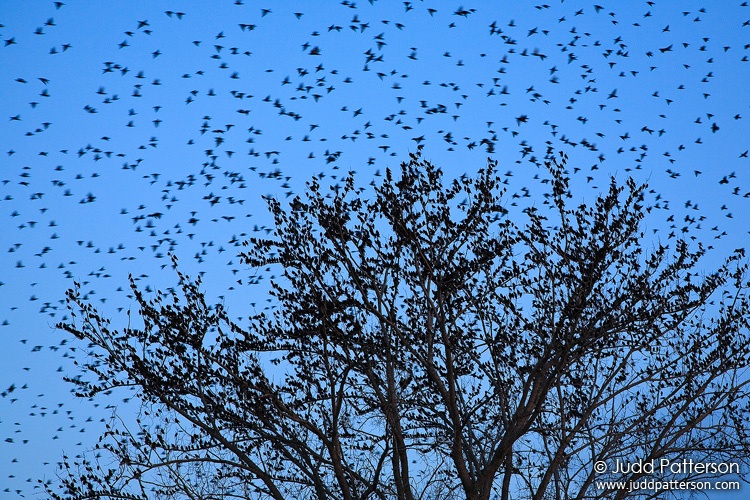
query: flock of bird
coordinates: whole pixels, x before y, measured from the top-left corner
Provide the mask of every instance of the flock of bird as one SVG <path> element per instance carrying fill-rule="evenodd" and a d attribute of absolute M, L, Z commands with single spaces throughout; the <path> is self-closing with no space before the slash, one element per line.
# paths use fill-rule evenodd
<path fill-rule="evenodd" d="M 246 285 L 270 279 L 269 269 L 248 269 L 237 260 L 238 247 L 254 233 L 272 231 L 261 194 L 291 200 L 313 176 L 333 187 L 351 170 L 362 184 L 375 183 L 386 168 L 394 169 L 418 146 L 451 177 L 472 173 L 491 157 L 499 160 L 507 178 L 509 206 L 540 204 L 547 151 L 565 151 L 581 199 L 590 199 L 615 175 L 650 183 L 653 211 L 646 228 L 655 241 L 689 238 L 720 250 L 743 246 L 748 237 L 750 104 L 750 9 L 748 3 L 630 2 L 611 6 L 583 1 L 551 0 L 546 4 L 351 1 L 269 4 L 238 0 L 176 6 L 180 2 L 36 2 L 0 7 L 0 124 L 0 347 L 4 351 L 0 379 L 0 493 L 33 497 L 43 481 L 54 481 L 56 462 L 93 446 L 97 431 L 114 409 L 127 413 L 131 394 L 114 393 L 111 401 L 78 401 L 61 378 L 76 375 L 74 361 L 87 350 L 53 327 L 68 318 L 63 291 L 78 282 L 87 298 L 119 321 L 133 304 L 126 281 L 130 272 L 147 292 L 175 284 L 167 256 L 174 252 L 190 275 L 202 274 L 210 296 L 225 301 L 238 317 L 270 305 L 261 292 L 250 292 Z"/>

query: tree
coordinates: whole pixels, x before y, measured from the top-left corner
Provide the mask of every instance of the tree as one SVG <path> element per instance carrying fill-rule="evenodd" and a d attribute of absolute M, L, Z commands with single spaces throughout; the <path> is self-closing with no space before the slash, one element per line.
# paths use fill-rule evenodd
<path fill-rule="evenodd" d="M 277 308 L 253 316 L 244 327 L 235 322 L 222 305 L 209 306 L 199 283 L 176 269 L 181 289 L 146 295 L 130 280 L 144 326 L 117 329 L 74 289 L 67 292 L 73 319 L 59 327 L 94 346 L 84 369 L 93 379 L 72 378 L 85 398 L 120 387 L 136 387 L 143 405 L 135 429 L 112 423 L 96 447 L 97 457 L 64 463 L 57 498 L 271 498 L 275 499 L 580 498 L 664 497 L 664 492 L 603 489 L 597 480 L 644 478 L 647 472 L 615 473 L 615 462 L 734 462 L 745 479 L 750 451 L 748 296 L 743 252 L 739 249 L 712 273 L 698 272 L 706 249 L 680 241 L 648 247 L 641 224 L 648 211 L 644 186 L 614 181 L 592 204 L 568 207 L 573 199 L 563 154 L 548 161 L 545 204 L 510 213 L 496 163 L 446 184 L 441 170 L 422 158 L 420 148 L 395 176 L 389 169 L 369 200 L 351 175 L 327 196 L 315 177 L 288 207 L 269 197 L 276 230 L 266 238 L 249 239 L 242 258 L 249 266 L 281 268 L 271 292 Z M 665 471 L 659 478 L 718 478 L 718 471 Z M 604 461 L 610 469 L 602 474 L 593 464 Z"/>

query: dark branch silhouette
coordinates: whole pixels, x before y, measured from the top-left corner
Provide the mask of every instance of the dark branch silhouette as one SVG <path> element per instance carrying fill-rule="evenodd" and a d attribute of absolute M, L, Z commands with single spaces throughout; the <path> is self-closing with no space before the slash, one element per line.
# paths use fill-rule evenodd
<path fill-rule="evenodd" d="M 574 198 L 565 169 L 566 155 L 547 163 L 547 204 L 517 213 L 509 212 L 497 163 L 445 184 L 441 170 L 421 157 L 421 147 L 395 174 L 389 170 L 370 195 L 350 177 L 328 197 L 315 177 L 288 208 L 276 199 L 267 200 L 276 224 L 268 238 L 250 238 L 241 257 L 249 266 L 279 266 L 271 293 L 277 307 L 238 325 L 221 305 L 209 306 L 199 284 L 177 270 L 181 291 L 160 292 L 149 298 L 131 281 L 144 327 L 114 329 L 75 288 L 67 296 L 74 320 L 58 326 L 94 346 L 84 369 L 90 378 L 73 378 L 84 398 L 120 387 L 136 387 L 143 406 L 135 428 L 113 422 L 89 458 L 65 463 L 53 498 L 226 498 L 321 499 L 663 498 L 664 492 L 605 490 L 596 481 L 643 478 L 644 472 L 614 473 L 613 464 L 658 461 L 733 462 L 746 474 L 750 449 L 748 395 L 750 352 L 747 265 L 740 250 L 713 272 L 702 273 L 705 250 L 682 241 L 665 245 L 646 242 L 641 222 L 649 210 L 643 186 L 615 182 L 591 204 L 569 207 Z M 713 473 L 666 473 L 661 478 L 716 478 Z M 593 463 L 604 461 L 611 471 L 597 474 Z"/>

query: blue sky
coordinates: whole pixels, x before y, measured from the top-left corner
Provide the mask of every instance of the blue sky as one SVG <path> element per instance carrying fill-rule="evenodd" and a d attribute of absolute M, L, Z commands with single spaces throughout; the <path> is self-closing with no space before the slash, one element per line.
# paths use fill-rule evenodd
<path fill-rule="evenodd" d="M 747 242 L 750 217 L 749 128 L 750 9 L 742 2 L 503 2 L 260 2 L 66 1 L 1 2 L 0 7 L 0 347 L 0 490 L 34 496 L 37 477 L 51 479 L 63 453 L 74 455 L 91 446 L 113 406 L 126 413 L 128 393 L 95 403 L 75 399 L 61 376 L 76 373 L 73 361 L 85 348 L 53 326 L 65 317 L 64 292 L 77 280 L 90 298 L 121 323 L 133 301 L 128 297 L 127 276 L 131 272 L 143 287 L 158 288 L 175 284 L 165 256 L 174 251 L 188 274 L 202 274 L 209 296 L 223 301 L 240 317 L 266 306 L 262 291 L 240 286 L 259 271 L 239 264 L 237 244 L 270 222 L 260 195 L 271 194 L 285 200 L 315 174 L 332 183 L 351 169 L 365 185 L 424 143 L 426 155 L 453 177 L 477 170 L 491 156 L 507 174 L 510 204 L 540 203 L 538 175 L 547 146 L 569 154 L 573 182 L 581 198 L 591 200 L 613 176 L 647 182 L 660 197 L 646 224 L 653 244 L 684 236 L 714 247 L 716 259 Z"/>

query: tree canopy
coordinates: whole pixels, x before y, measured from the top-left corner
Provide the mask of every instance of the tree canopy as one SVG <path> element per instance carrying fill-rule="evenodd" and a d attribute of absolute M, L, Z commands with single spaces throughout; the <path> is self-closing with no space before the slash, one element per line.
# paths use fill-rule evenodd
<path fill-rule="evenodd" d="M 747 264 L 740 249 L 712 272 L 704 271 L 705 248 L 682 241 L 664 244 L 646 239 L 642 221 L 650 210 L 644 186 L 615 180 L 591 203 L 576 202 L 563 155 L 549 158 L 544 174 L 545 204 L 512 211 L 494 160 L 474 175 L 446 181 L 441 170 L 422 157 L 421 148 L 370 191 L 359 187 L 351 174 L 339 189 L 326 190 L 315 177 L 290 204 L 268 198 L 276 228 L 265 238 L 250 238 L 241 257 L 248 266 L 279 268 L 270 293 L 276 307 L 238 323 L 222 304 L 211 305 L 198 280 L 185 275 L 173 260 L 180 287 L 148 295 L 130 281 L 143 326 L 116 327 L 74 288 L 67 293 L 73 319 L 58 326 L 92 345 L 81 377 L 71 377 L 83 398 L 121 387 L 136 387 L 142 406 L 135 428 L 114 420 L 87 459 L 64 461 L 60 484 L 48 490 L 54 498 L 444 499 L 656 497 L 665 493 L 603 489 L 597 481 L 611 479 L 637 480 L 647 474 L 594 470 L 596 462 L 682 460 L 737 463 L 746 475 L 750 448 L 749 382 L 750 350 Z M 683 479 L 716 478 L 717 474 L 693 472 L 669 475 Z"/>

